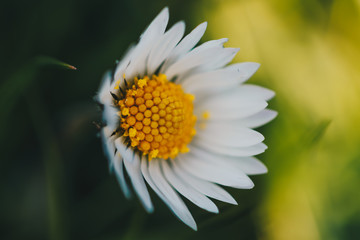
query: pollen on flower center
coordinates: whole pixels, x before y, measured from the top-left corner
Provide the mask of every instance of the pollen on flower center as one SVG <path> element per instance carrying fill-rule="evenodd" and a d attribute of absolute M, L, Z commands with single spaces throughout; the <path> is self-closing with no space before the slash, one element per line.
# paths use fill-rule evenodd
<path fill-rule="evenodd" d="M 154 75 L 150 79 L 147 75 L 141 79 L 134 78 L 134 84 L 126 90 L 125 97 L 117 102 L 120 108 L 119 114 L 121 117 L 121 127 L 124 131 L 123 135 L 129 138 L 131 142 L 131 146 L 141 151 L 144 155 L 148 155 L 149 160 L 156 157 L 165 159 L 174 158 L 180 153 L 189 152 L 187 145 L 195 134 L 194 126 L 197 118 L 193 114 L 193 104 L 194 96 L 190 94 L 186 94 L 180 86 L 167 80 L 163 73 L 158 75 Z"/>

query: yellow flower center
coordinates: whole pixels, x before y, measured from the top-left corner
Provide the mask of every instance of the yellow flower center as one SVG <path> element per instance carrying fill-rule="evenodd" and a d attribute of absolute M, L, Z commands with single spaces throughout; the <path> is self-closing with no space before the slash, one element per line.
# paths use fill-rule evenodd
<path fill-rule="evenodd" d="M 174 158 L 180 153 L 188 152 L 187 144 L 189 144 L 196 132 L 194 128 L 196 120 L 196 118 L 193 114 L 193 105 L 194 95 L 184 93 L 181 86 L 168 81 L 163 73 L 158 75 L 153 75 L 151 79 L 147 76 L 140 79 L 135 78 L 133 85 L 126 90 L 125 97 L 118 102 L 120 109 L 119 115 L 121 116 L 121 127 L 124 131 L 123 135 L 129 138 L 131 142 L 131 146 L 141 151 L 144 155 L 148 155 L 149 160 L 156 157 L 165 159 Z"/>

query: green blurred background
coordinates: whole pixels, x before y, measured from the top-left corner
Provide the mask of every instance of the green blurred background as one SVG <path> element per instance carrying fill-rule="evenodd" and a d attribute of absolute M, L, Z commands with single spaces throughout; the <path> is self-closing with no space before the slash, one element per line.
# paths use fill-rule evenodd
<path fill-rule="evenodd" d="M 247 239 L 360 239 L 360 65 L 360 0 L 248 0 L 150 1 L 92 0 L 32 1 L 1 1 L 0 16 L 1 35 L 0 132 L 1 159 L 0 164 L 0 239 Z M 93 100 L 103 73 L 114 65 L 130 44 L 136 41 L 140 34 L 154 17 L 164 6 L 170 6 L 170 25 L 179 20 L 186 20 L 187 32 L 203 21 L 208 21 L 208 29 L 202 41 L 227 37 L 231 40 L 225 46 L 242 48 L 234 61 L 252 61 L 262 63 L 261 68 L 250 81 L 275 90 L 277 94 L 269 106 L 279 112 L 277 119 L 259 130 L 265 135 L 269 149 L 259 157 L 270 168 L 267 175 L 252 177 L 256 186 L 253 190 L 229 190 L 238 202 L 238 207 L 217 202 L 221 213 L 217 215 L 208 213 L 187 202 L 199 226 L 198 232 L 192 231 L 174 217 L 158 197 L 152 194 L 156 213 L 147 215 L 136 198 L 131 201 L 125 200 L 114 177 L 109 175 L 97 131 L 92 122 L 100 119 L 100 113 Z M 77 71 L 66 69 L 51 58 L 57 59 L 78 67 Z"/>

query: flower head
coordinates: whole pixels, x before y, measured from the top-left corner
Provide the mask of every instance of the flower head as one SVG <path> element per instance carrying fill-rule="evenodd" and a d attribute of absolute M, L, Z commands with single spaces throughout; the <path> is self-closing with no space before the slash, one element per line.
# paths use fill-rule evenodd
<path fill-rule="evenodd" d="M 252 129 L 271 121 L 276 115 L 275 111 L 266 109 L 268 100 L 275 96 L 273 92 L 261 87 L 243 83 L 253 75 L 260 65 L 256 63 L 239 63 L 226 66 L 240 49 L 222 47 L 227 39 L 209 41 L 195 47 L 205 31 L 207 23 L 201 24 L 183 38 L 185 27 L 184 22 L 179 22 L 165 32 L 169 15 L 166 7 L 153 21 L 141 36 L 138 44 L 132 47 L 118 64 L 114 72 L 106 74 L 100 88 L 97 99 L 103 106 L 103 114 L 104 126 L 101 134 L 106 154 L 109 160 L 110 169 L 114 171 L 126 197 L 130 197 L 131 193 L 124 176 L 124 166 L 135 191 L 147 212 L 153 212 L 153 206 L 145 182 L 149 185 L 168 206 L 179 219 L 195 230 L 196 224 L 191 214 L 179 194 L 206 210 L 217 214 L 218 208 L 208 197 L 236 205 L 234 198 L 218 185 L 222 185 L 242 189 L 252 188 L 253 184 L 248 175 L 266 173 L 266 167 L 253 156 L 261 153 L 267 148 L 262 142 L 265 137 Z"/>

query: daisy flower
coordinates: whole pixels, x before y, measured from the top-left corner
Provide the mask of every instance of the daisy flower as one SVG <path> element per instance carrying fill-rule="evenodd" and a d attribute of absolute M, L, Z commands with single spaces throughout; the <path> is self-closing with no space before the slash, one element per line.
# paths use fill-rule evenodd
<path fill-rule="evenodd" d="M 248 62 L 227 65 L 240 49 L 222 47 L 227 39 L 212 40 L 196 46 L 206 29 L 207 23 L 202 23 L 184 37 L 185 25 L 181 20 L 166 31 L 169 15 L 168 8 L 164 8 L 151 23 L 141 36 L 138 44 L 132 46 L 118 64 L 113 72 L 106 74 L 102 82 L 96 99 L 103 107 L 103 116 L 104 126 L 101 131 L 103 146 L 109 162 L 110 170 L 114 172 L 124 194 L 128 199 L 131 195 L 130 182 L 146 211 L 153 212 L 153 207 L 147 185 L 157 194 L 180 220 L 193 229 L 197 229 L 196 223 L 180 195 L 209 212 L 218 213 L 218 209 L 210 198 L 233 204 L 237 204 L 233 197 L 218 185 L 242 189 L 251 189 L 254 185 L 248 175 L 267 173 L 266 167 L 253 156 L 262 153 L 267 147 L 262 142 L 265 138 L 253 129 L 270 121 L 276 116 L 276 112 L 266 109 L 268 101 L 274 96 L 274 92 L 258 86 L 243 83 L 255 73 L 260 64 Z"/>

